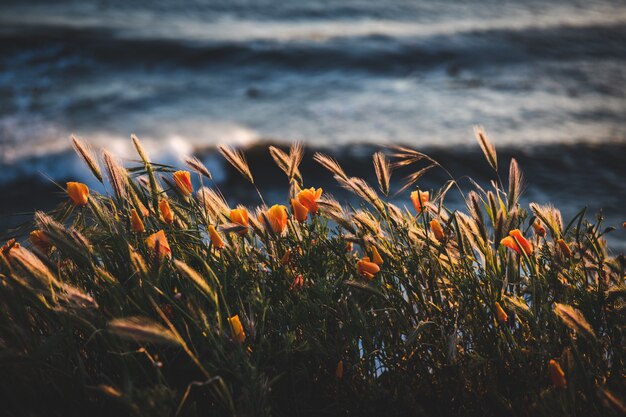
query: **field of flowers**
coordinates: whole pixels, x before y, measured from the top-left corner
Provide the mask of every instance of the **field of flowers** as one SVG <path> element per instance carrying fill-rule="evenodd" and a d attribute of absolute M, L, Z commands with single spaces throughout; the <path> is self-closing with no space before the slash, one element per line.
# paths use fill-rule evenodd
<path fill-rule="evenodd" d="M 446 169 L 423 153 L 400 147 L 373 154 L 378 190 L 360 178 L 350 177 L 332 157 L 318 153 L 314 157 L 340 185 L 359 197 L 359 206 L 341 204 L 303 177 L 298 169 L 304 152 L 298 143 L 286 151 L 272 146 L 268 151 L 285 175 L 286 199 L 281 204 L 267 205 L 242 152 L 220 146 L 221 155 L 250 183 L 250 193 L 258 193 L 258 207 L 229 206 L 207 168 L 196 158 L 186 159 L 187 171 L 151 162 L 137 137 L 132 138 L 139 159 L 126 168 L 106 150 L 99 156 L 75 137 L 73 145 L 91 173 L 111 191 L 103 196 L 76 182 L 66 183 L 67 201 L 50 213 L 36 212 L 29 239 L 5 242 L 0 251 L 0 399 L 6 416 L 261 416 L 379 416 L 600 416 L 625 414 L 624 352 L 625 258 L 608 256 L 601 219 L 587 220 L 584 212 L 564 222 L 558 209 L 547 205 L 520 206 L 523 174 L 514 159 L 504 179 L 495 148 L 480 128 L 476 137 L 494 174 L 490 187 L 464 191 L 452 177 L 438 190 L 419 189 L 419 178 L 430 169 Z M 449 210 L 445 203 L 447 193 L 462 193 L 467 209 Z M 402 185 L 392 190 L 391 172 L 408 171 Z M 403 208 L 390 203 L 392 195 L 408 194 Z"/>

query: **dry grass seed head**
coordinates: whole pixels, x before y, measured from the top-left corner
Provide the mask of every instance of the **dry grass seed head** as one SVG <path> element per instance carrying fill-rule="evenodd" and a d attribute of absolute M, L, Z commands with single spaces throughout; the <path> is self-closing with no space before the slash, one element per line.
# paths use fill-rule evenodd
<path fill-rule="evenodd" d="M 251 183 L 254 184 L 254 180 L 252 175 L 248 164 L 245 157 L 241 151 L 237 151 L 228 146 L 224 145 L 219 145 L 218 149 L 227 161 L 243 176 Z"/>
<path fill-rule="evenodd" d="M 73 147 L 76 152 L 85 163 L 96 178 L 102 183 L 103 179 L 102 173 L 96 156 L 92 148 L 83 142 L 78 138 L 72 134 L 71 138 Z"/>

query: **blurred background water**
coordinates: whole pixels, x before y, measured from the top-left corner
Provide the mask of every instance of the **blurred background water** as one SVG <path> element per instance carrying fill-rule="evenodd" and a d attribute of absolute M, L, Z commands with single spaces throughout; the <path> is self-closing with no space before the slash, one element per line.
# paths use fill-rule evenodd
<path fill-rule="evenodd" d="M 57 0 L 0 2 L 0 188 L 8 190 L 0 206 L 0 214 L 36 208 L 19 203 L 28 191 L 44 189 L 51 179 L 75 178 L 88 181 L 88 175 L 69 150 L 71 132 L 97 146 L 104 146 L 124 157 L 133 158 L 128 137 L 136 132 L 156 159 L 176 162 L 180 156 L 220 143 L 248 146 L 263 140 L 286 143 L 300 139 L 311 147 L 353 150 L 363 145 L 407 144 L 420 150 L 433 149 L 456 166 L 459 175 L 476 174 L 480 158 L 463 158 L 464 151 L 475 146 L 471 126 L 482 123 L 498 146 L 513 155 L 524 155 L 529 179 L 529 199 L 555 202 L 570 216 L 586 205 L 592 210 L 602 208 L 612 226 L 625 221 L 626 79 L 626 3 L 616 0 L 572 1 L 568 0 L 486 1 L 241 0 L 143 1 L 114 0 L 90 1 Z M 348 152 L 350 158 L 359 158 L 360 152 Z"/>

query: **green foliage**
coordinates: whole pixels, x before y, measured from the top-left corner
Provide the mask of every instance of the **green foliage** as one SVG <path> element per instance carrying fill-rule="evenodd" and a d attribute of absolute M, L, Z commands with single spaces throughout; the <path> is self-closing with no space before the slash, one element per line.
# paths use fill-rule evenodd
<path fill-rule="evenodd" d="M 446 193 L 457 183 L 453 180 L 427 194 L 430 198 L 409 211 L 384 200 L 362 179 L 347 176 L 335 161 L 319 153 L 316 158 L 342 185 L 364 200 L 361 208 L 344 207 L 326 195 L 307 200 L 298 166 L 302 157 L 302 147 L 293 145 L 289 154 L 273 147 L 270 152 L 289 180 L 290 196 L 308 208 L 308 220 L 299 223 L 291 213 L 284 231 L 273 226 L 273 216 L 264 205 L 252 212 L 247 223 L 234 218 L 216 188 L 203 188 L 189 197 L 172 178 L 173 168 L 152 163 L 136 137 L 132 137 L 142 162 L 125 170 L 107 153 L 106 168 L 115 193 L 111 196 L 90 194 L 88 205 L 77 207 L 68 202 L 50 214 L 36 213 L 36 229 L 28 249 L 10 241 L 0 251 L 0 400 L 7 415 L 85 416 L 90 415 L 167 416 L 416 415 L 598 416 L 624 413 L 624 258 L 607 255 L 600 222 L 588 223 L 582 213 L 565 227 L 556 208 L 532 204 L 530 213 L 520 207 L 521 171 L 514 161 L 506 188 L 497 175 L 491 190 L 478 189 L 467 196 L 467 212 L 449 210 L 444 203 Z M 423 154 L 400 147 L 392 165 L 382 153 L 373 157 L 382 193 L 389 194 L 391 171 L 424 160 L 428 169 L 441 166 Z M 225 157 L 255 186 L 243 154 L 226 148 Z M 98 180 L 104 181 L 97 161 L 76 138 L 74 145 Z M 548 360 L 558 361 L 568 383 L 562 389 L 549 377 Z M 479 141 L 491 166 L 497 170 L 496 150 L 481 131 Z M 166 197 L 175 219 L 166 224 L 159 202 Z M 190 159 L 189 165 L 208 180 L 212 176 L 198 159 Z M 151 243 L 147 237 L 162 230 L 167 242 Z M 140 214 L 145 232 L 131 221 L 131 210 Z M 215 227 L 225 246 L 210 238 L 209 227 Z M 504 321 L 497 321 L 496 302 L 507 312 Z M 518 228 L 522 237 L 510 237 L 508 246 L 500 242 Z M 443 236 L 438 236 L 432 222 L 442 225 Z M 522 250 L 526 240 L 533 246 L 531 252 Z M 406 177 L 410 186 L 421 174 Z M 372 265 L 379 255 L 383 264 Z"/>

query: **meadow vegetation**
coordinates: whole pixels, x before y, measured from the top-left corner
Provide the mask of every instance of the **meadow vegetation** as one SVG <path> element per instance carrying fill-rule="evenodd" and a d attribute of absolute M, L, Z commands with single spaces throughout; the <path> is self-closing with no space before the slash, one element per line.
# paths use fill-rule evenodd
<path fill-rule="evenodd" d="M 522 171 L 514 159 L 503 171 L 494 146 L 480 128 L 476 136 L 493 173 L 493 182 L 464 191 L 452 177 L 437 190 L 419 189 L 419 178 L 432 169 L 446 169 L 425 154 L 400 146 L 372 155 L 378 188 L 346 173 L 332 157 L 318 153 L 314 157 L 340 185 L 356 195 L 359 204 L 342 204 L 299 173 L 303 150 L 297 143 L 288 149 L 268 148 L 285 177 L 285 201 L 269 205 L 256 187 L 253 172 L 240 151 L 220 146 L 221 155 L 249 182 L 250 193 L 258 194 L 258 207 L 230 206 L 200 159 L 188 158 L 185 170 L 152 162 L 137 138 L 132 138 L 139 158 L 124 165 L 106 150 L 99 155 L 74 137 L 77 153 L 109 192 L 100 195 L 77 181 L 66 184 L 67 201 L 49 213 L 37 212 L 29 239 L 6 242 L 0 251 L 0 398 L 5 415 L 87 416 L 261 416 L 377 415 L 396 416 L 588 416 L 625 415 L 624 353 L 625 259 L 607 251 L 601 217 L 589 220 L 583 211 L 564 222 L 557 207 L 532 203 L 523 208 L 519 201 L 523 186 Z M 463 211 L 446 208 L 447 193 L 461 193 L 467 205 Z M 397 170 L 408 174 L 400 186 L 390 176 Z M 406 206 L 391 204 L 391 197 L 405 193 Z"/>

